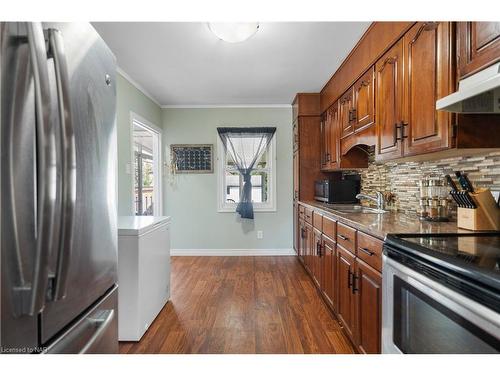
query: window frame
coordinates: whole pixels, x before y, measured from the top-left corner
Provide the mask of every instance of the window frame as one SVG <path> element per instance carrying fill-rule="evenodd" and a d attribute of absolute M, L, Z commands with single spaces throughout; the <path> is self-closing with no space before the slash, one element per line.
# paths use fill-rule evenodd
<path fill-rule="evenodd" d="M 258 202 L 253 202 L 254 212 L 273 212 L 277 211 L 276 186 L 276 169 L 277 164 L 276 159 L 276 133 L 275 133 L 268 147 L 268 167 L 264 168 L 269 170 L 268 174 L 269 178 L 268 190 L 268 199 L 266 203 Z M 225 199 L 225 192 L 227 188 L 225 175 L 226 169 L 226 155 L 222 141 L 218 135 L 217 138 L 217 203 L 217 211 L 223 213 L 235 212 L 238 203 L 226 202 Z"/>
<path fill-rule="evenodd" d="M 155 134 L 155 138 L 153 144 L 153 173 L 155 177 L 155 185 L 153 189 L 153 200 L 157 206 L 154 210 L 154 216 L 163 216 L 163 172 L 162 168 L 163 158 L 162 141 L 163 133 L 161 128 L 134 112 L 130 110 L 130 138 L 131 154 L 130 171 L 132 186 L 131 185 L 132 215 L 135 215 L 135 153 L 134 130 L 134 123 L 136 123 L 140 126 Z M 158 155 L 158 160 L 155 160 L 154 155 Z"/>

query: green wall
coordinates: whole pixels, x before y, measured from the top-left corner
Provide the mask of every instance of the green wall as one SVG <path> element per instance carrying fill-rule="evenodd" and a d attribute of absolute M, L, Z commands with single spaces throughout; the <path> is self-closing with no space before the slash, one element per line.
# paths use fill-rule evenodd
<path fill-rule="evenodd" d="M 126 172 L 127 164 L 131 162 L 131 152 L 130 113 L 133 112 L 161 128 L 161 108 L 134 86 L 125 78 L 118 73 L 117 76 L 117 126 L 118 148 L 118 215 L 133 215 L 132 196 L 132 175 Z"/>
<path fill-rule="evenodd" d="M 276 140 L 277 152 L 277 212 L 256 212 L 254 221 L 241 222 L 236 213 L 217 213 L 217 182 L 216 167 L 214 174 L 179 174 L 173 177 L 167 174 L 164 180 L 164 214 L 172 216 L 171 245 L 173 249 L 292 249 L 292 139 L 291 108 L 169 108 L 162 110 L 164 155 L 168 157 L 170 144 L 210 143 L 217 147 L 217 135 L 216 128 L 220 126 L 277 126 Z M 257 239 L 256 234 L 257 230 L 264 231 L 264 239 Z"/>

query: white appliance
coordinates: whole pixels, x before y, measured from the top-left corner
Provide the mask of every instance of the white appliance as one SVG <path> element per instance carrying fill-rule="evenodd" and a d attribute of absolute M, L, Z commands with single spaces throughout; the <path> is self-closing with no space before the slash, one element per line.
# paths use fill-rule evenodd
<path fill-rule="evenodd" d="M 486 68 L 475 74 L 460 81 L 458 91 L 436 101 L 436 109 L 450 112 L 463 113 L 500 113 L 500 62 L 499 62 L 487 68 Z"/>
<path fill-rule="evenodd" d="M 118 282 L 119 286 L 118 305 L 118 337 L 120 341 L 139 341 L 164 306 L 170 298 L 170 217 L 154 216 L 119 216 L 118 221 Z"/>

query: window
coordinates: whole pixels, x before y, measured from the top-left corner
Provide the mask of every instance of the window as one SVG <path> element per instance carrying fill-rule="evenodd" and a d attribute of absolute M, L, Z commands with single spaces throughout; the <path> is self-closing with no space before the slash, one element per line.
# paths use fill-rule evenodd
<path fill-rule="evenodd" d="M 252 173 L 251 181 L 252 185 L 252 199 L 254 207 L 254 211 L 258 212 L 269 211 L 276 211 L 276 161 L 275 157 L 276 151 L 276 136 L 274 136 L 268 148 L 264 153 L 256 164 Z M 221 140 L 217 136 L 218 170 L 218 212 L 234 212 L 239 201 L 243 185 L 243 179 L 231 158 L 225 151 Z"/>
<path fill-rule="evenodd" d="M 161 156 L 161 130 L 135 114 L 131 114 L 132 132 L 132 151 L 134 172 L 133 175 L 133 197 L 134 211 L 135 215 L 161 215 Z"/>

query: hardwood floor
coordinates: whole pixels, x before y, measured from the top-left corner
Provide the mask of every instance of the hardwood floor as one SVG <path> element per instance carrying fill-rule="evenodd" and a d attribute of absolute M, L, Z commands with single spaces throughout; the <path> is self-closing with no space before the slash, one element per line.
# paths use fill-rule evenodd
<path fill-rule="evenodd" d="M 353 353 L 354 349 L 313 285 L 310 279 L 296 257 L 172 257 L 172 296 L 139 343 L 128 342 L 120 343 L 120 353 Z"/>

